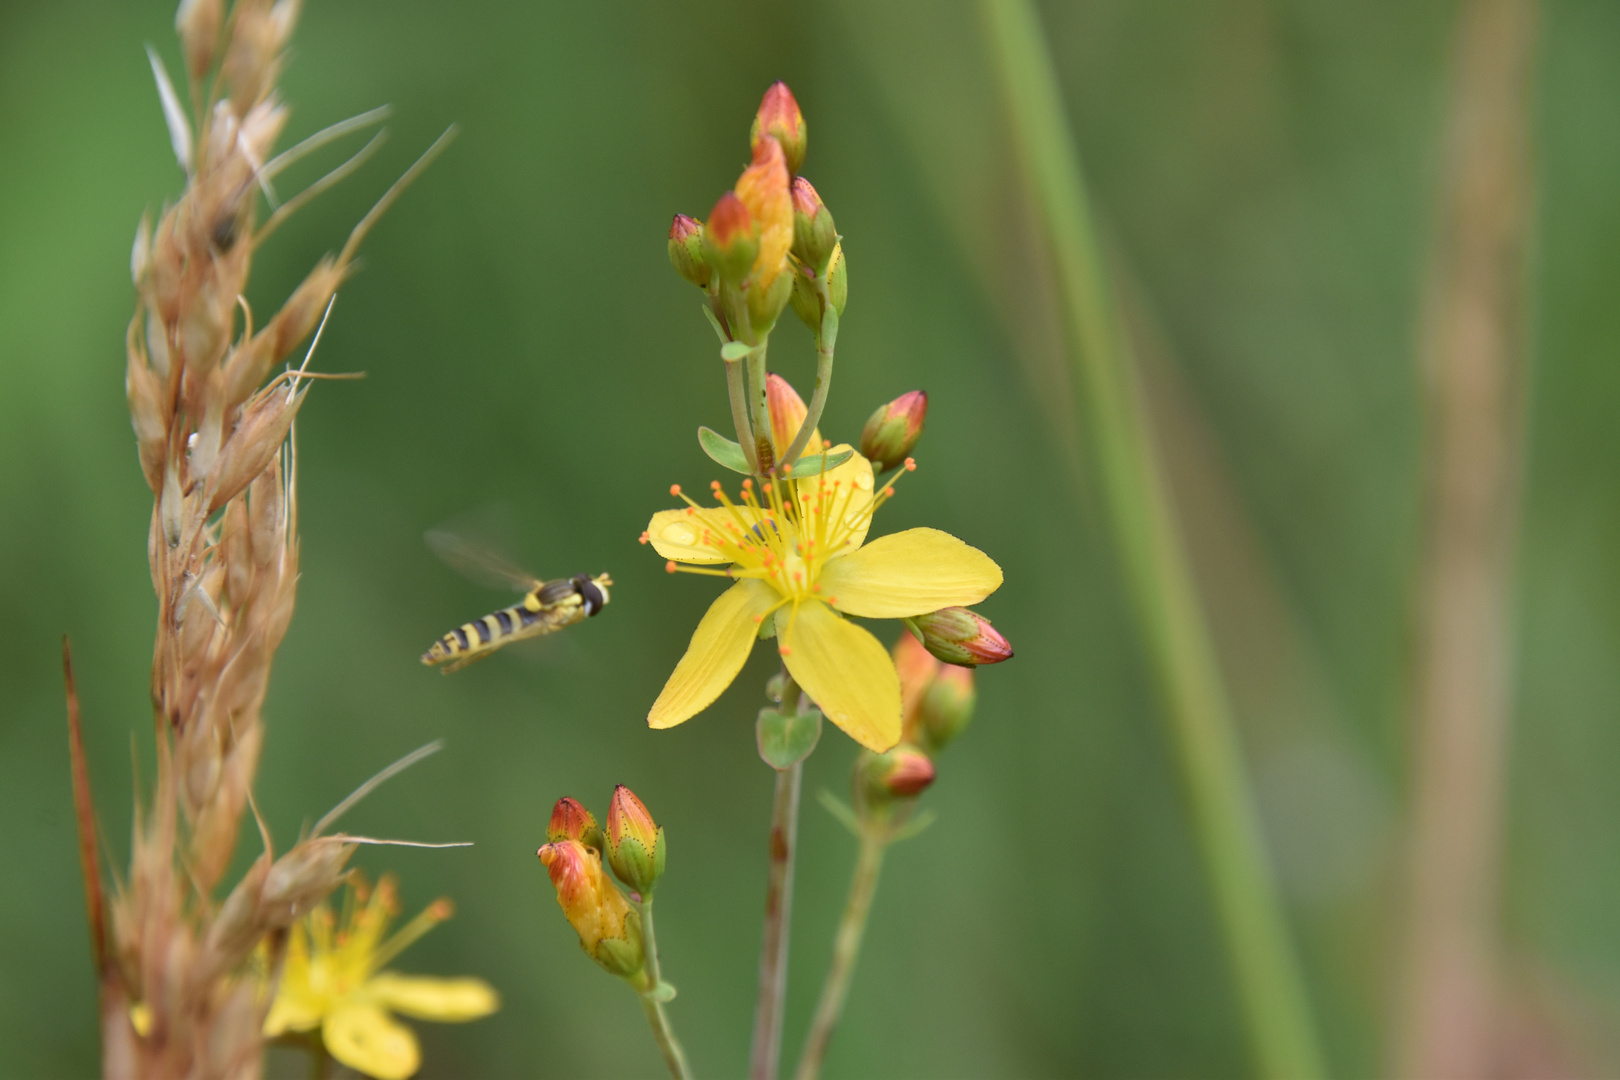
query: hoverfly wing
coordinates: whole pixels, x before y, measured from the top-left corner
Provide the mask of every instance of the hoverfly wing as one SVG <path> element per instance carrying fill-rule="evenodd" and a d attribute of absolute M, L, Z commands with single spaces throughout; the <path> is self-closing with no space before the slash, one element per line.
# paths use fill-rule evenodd
<path fill-rule="evenodd" d="M 528 593 L 541 585 L 542 581 L 517 566 L 504 557 L 483 545 L 474 543 L 449 530 L 434 529 L 426 532 L 425 539 L 427 544 L 443 561 L 473 582 L 493 588 L 509 588 Z"/>

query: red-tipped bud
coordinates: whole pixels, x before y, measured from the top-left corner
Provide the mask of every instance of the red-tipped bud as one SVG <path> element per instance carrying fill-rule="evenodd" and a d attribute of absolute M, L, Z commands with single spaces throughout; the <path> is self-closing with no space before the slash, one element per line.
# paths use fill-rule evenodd
<path fill-rule="evenodd" d="M 663 830 L 657 825 L 644 805 L 629 788 L 619 784 L 615 789 L 608 812 L 606 840 L 607 858 L 616 876 L 634 891 L 644 895 L 650 892 L 664 869 L 667 848 Z"/>
<path fill-rule="evenodd" d="M 928 689 L 920 705 L 916 726 L 920 742 L 936 754 L 957 737 L 973 718 L 976 701 L 973 670 L 944 664 Z"/>
<path fill-rule="evenodd" d="M 559 840 L 545 845 L 537 852 L 555 888 L 559 905 L 578 935 L 582 948 L 594 961 L 611 973 L 631 978 L 642 970 L 644 959 L 639 913 L 631 909 L 625 897 L 605 878 L 597 852 L 574 840 Z"/>
<path fill-rule="evenodd" d="M 793 180 L 791 190 L 794 215 L 794 236 L 792 252 L 806 266 L 819 273 L 826 263 L 838 241 L 838 235 L 831 214 L 810 182 L 800 175 Z"/>
<path fill-rule="evenodd" d="M 748 208 L 734 192 L 726 192 L 715 204 L 702 234 L 702 251 L 706 262 L 726 280 L 733 283 L 740 282 L 752 268 L 759 251 L 759 243 Z"/>
<path fill-rule="evenodd" d="M 807 147 L 807 127 L 797 102 L 785 82 L 777 81 L 764 94 L 751 128 L 750 139 L 751 147 L 757 147 L 763 135 L 775 136 L 782 148 L 789 173 L 797 173 L 805 158 Z"/>
<path fill-rule="evenodd" d="M 757 229 L 759 247 L 748 282 L 747 296 L 751 323 L 758 334 L 768 332 L 792 294 L 792 280 L 783 276 L 788 269 L 788 257 L 793 241 L 793 210 L 789 187 L 789 176 L 781 147 L 773 136 L 764 136 L 756 142 L 752 162 L 739 179 L 733 191 L 747 208 L 752 222 Z"/>
<path fill-rule="evenodd" d="M 554 805 L 547 831 L 548 841 L 573 840 L 600 851 L 604 847 L 603 834 L 594 817 L 584 806 L 572 798 L 564 797 Z"/>
<path fill-rule="evenodd" d="M 779 461 L 796 437 L 807 416 L 807 408 L 802 398 L 787 381 L 774 373 L 767 376 L 766 394 L 770 426 L 770 435 L 775 457 Z M 822 447 L 820 437 L 813 432 L 804 449 L 805 454 L 819 453 Z"/>
<path fill-rule="evenodd" d="M 909 626 L 918 635 L 929 652 L 946 663 L 966 667 L 997 663 L 1010 658 L 1014 654 L 1010 644 L 985 618 L 966 608 L 951 607 L 907 620 Z"/>
<path fill-rule="evenodd" d="M 896 798 L 915 798 L 935 780 L 935 769 L 929 757 L 917 746 L 903 743 L 883 754 L 875 755 L 866 763 L 867 795 L 870 800 L 880 804 Z"/>
<path fill-rule="evenodd" d="M 676 213 L 671 226 L 668 243 L 668 251 L 671 264 L 684 279 L 702 288 L 707 288 L 711 277 L 711 270 L 703 255 L 703 224 L 692 217 Z"/>
<path fill-rule="evenodd" d="M 863 456 L 869 459 L 878 471 L 885 471 L 902 463 L 916 445 L 922 433 L 927 409 L 927 394 L 920 390 L 906 393 L 874 411 L 866 423 L 860 439 L 860 450 Z"/>

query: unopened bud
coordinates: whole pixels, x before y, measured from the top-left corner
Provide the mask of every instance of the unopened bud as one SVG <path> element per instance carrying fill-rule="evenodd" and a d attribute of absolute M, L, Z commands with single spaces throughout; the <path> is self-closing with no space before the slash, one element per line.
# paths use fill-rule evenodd
<path fill-rule="evenodd" d="M 711 277 L 711 272 L 703 254 L 703 224 L 692 217 L 676 213 L 671 226 L 668 243 L 669 258 L 676 271 L 686 280 L 702 288 L 707 288 Z"/>
<path fill-rule="evenodd" d="M 915 798 L 935 780 L 935 770 L 932 762 L 918 746 L 902 743 L 889 751 L 871 757 L 864 767 L 868 799 L 880 803 L 896 798 Z"/>
<path fill-rule="evenodd" d="M 784 258 L 783 263 L 773 275 L 757 277 L 748 289 L 747 300 L 750 322 L 755 332 L 762 335 L 768 333 L 790 301 L 794 285 L 794 274 Z"/>
<path fill-rule="evenodd" d="M 821 301 L 812 270 L 802 264 L 792 267 L 793 286 L 790 302 L 795 312 L 812 332 L 819 334 L 822 320 Z"/>
<path fill-rule="evenodd" d="M 634 891 L 643 895 L 650 892 L 663 872 L 667 850 L 663 829 L 658 827 L 642 802 L 625 785 L 617 785 L 610 803 L 607 822 L 607 858 L 616 876 Z"/>
<path fill-rule="evenodd" d="M 945 664 L 929 687 L 920 705 L 917 727 L 921 742 L 936 754 L 957 737 L 973 718 L 976 701 L 973 670 Z"/>
<path fill-rule="evenodd" d="M 902 630 L 893 652 L 893 658 L 901 689 L 902 713 L 902 741 L 918 741 L 913 734 L 919 728 L 921 710 L 924 699 L 941 668 L 940 662 L 929 653 L 917 638 L 907 628 Z"/>
<path fill-rule="evenodd" d="M 726 192 L 716 203 L 703 230 L 701 242 L 705 262 L 730 283 L 740 282 L 750 271 L 758 254 L 759 244 L 748 208 L 734 192 Z"/>
<path fill-rule="evenodd" d="M 765 136 L 756 141 L 751 164 L 742 172 L 733 191 L 747 208 L 752 222 L 757 229 L 759 246 L 749 283 L 751 292 L 767 293 L 787 264 L 787 258 L 793 242 L 793 208 L 789 188 L 790 180 L 781 146 L 774 137 Z M 785 292 L 781 298 L 784 306 L 787 298 Z"/>
<path fill-rule="evenodd" d="M 751 128 L 750 139 L 751 147 L 757 147 L 762 136 L 769 135 L 776 138 L 783 150 L 786 166 L 790 173 L 797 173 L 804 160 L 807 149 L 807 128 L 798 104 L 786 84 L 779 80 L 768 89 L 762 99 Z"/>
<path fill-rule="evenodd" d="M 629 978 L 642 971 L 644 960 L 639 913 L 631 909 L 623 895 L 605 878 L 598 853 L 575 840 L 560 840 L 545 845 L 537 852 L 556 890 L 559 906 L 578 935 L 582 949 L 597 963 L 610 973 Z"/>
<path fill-rule="evenodd" d="M 840 244 L 836 245 L 829 260 L 827 272 L 829 297 L 836 312 L 842 317 L 847 301 L 848 286 L 847 271 L 847 263 Z"/>
<path fill-rule="evenodd" d="M 922 433 L 927 409 L 927 394 L 923 391 L 914 391 L 904 394 L 874 411 L 866 423 L 860 439 L 860 451 L 880 472 L 899 466 L 915 447 Z"/>
<path fill-rule="evenodd" d="M 795 438 L 807 417 L 807 407 L 797 391 L 782 376 L 772 373 L 767 376 L 766 388 L 767 406 L 770 423 L 770 436 L 776 460 L 780 460 Z M 821 449 L 821 439 L 813 432 L 804 449 L 804 454 L 818 453 Z"/>
<path fill-rule="evenodd" d="M 555 804 L 548 826 L 547 835 L 548 841 L 573 840 L 600 851 L 604 845 L 602 832 L 592 814 L 581 804 L 572 798 L 564 797 Z"/>
<path fill-rule="evenodd" d="M 1014 654 L 1010 644 L 985 618 L 966 608 L 950 607 L 908 619 L 907 623 L 932 655 L 946 663 L 967 667 L 997 663 L 1010 658 Z"/>
<path fill-rule="evenodd" d="M 831 214 L 810 182 L 801 175 L 792 181 L 791 194 L 794 213 L 794 238 L 792 252 L 806 266 L 817 272 L 823 267 L 838 242 L 838 235 Z"/>

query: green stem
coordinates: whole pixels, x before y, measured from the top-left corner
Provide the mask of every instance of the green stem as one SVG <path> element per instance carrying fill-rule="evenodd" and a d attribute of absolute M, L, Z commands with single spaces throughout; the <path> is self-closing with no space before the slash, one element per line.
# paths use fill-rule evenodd
<path fill-rule="evenodd" d="M 759 470 L 753 433 L 748 419 L 747 394 L 744 378 L 743 361 L 725 361 L 728 392 L 733 420 L 738 441 L 750 470 L 757 474 Z"/>
<path fill-rule="evenodd" d="M 1143 640 L 1158 679 L 1181 776 L 1253 1049 L 1263 1076 L 1297 1080 L 1322 1075 L 1322 1063 L 1303 983 L 1266 858 L 1229 706 L 1164 481 L 1150 440 L 1134 370 L 1114 324 L 1115 309 L 1095 240 L 1083 177 L 1039 23 L 1029 0 L 981 0 L 1009 109 L 1012 132 L 1050 245 L 1085 424 L 1093 436 L 1114 539 Z"/>
<path fill-rule="evenodd" d="M 818 291 L 822 299 L 823 323 L 816 335 L 817 361 L 816 382 L 806 416 L 789 448 L 782 458 L 780 467 L 787 468 L 797 461 L 819 424 L 830 389 L 837 331 L 837 316 L 833 311 L 825 280 L 817 279 Z"/>
<path fill-rule="evenodd" d="M 749 399 L 755 449 L 755 472 L 762 475 L 767 471 L 762 463 L 771 444 L 771 429 L 768 405 L 767 380 L 767 360 L 768 338 L 763 338 L 746 356 L 749 380 Z"/>
<path fill-rule="evenodd" d="M 795 1073 L 795 1080 L 814 1080 L 818 1076 L 835 1027 L 839 1019 L 860 950 L 863 936 L 889 837 L 868 827 L 862 833 L 858 857 L 845 908 L 836 936 L 832 960 L 826 976 L 802 1054 Z"/>
<path fill-rule="evenodd" d="M 786 981 L 798 809 L 802 775 L 802 761 L 777 772 L 770 837 L 770 858 L 758 988 L 750 1060 L 750 1080 L 774 1080 L 778 1075 Z"/>
<path fill-rule="evenodd" d="M 653 898 L 649 894 L 640 903 L 642 937 L 645 956 L 645 977 L 648 985 L 640 990 L 639 995 L 655 1039 L 674 1080 L 690 1080 L 691 1074 L 682 1049 L 674 1034 L 662 1001 L 656 995 L 662 985 L 653 922 Z"/>

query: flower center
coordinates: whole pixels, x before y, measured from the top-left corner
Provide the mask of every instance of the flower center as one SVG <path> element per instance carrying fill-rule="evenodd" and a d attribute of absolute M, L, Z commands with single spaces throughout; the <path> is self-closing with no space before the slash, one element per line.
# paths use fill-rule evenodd
<path fill-rule="evenodd" d="M 757 578 L 772 586 L 782 596 L 780 605 L 820 598 L 834 604 L 836 598 L 819 596 L 818 578 L 828 562 L 857 548 L 877 509 L 895 493 L 891 484 L 876 492 L 870 472 L 853 468 L 836 479 L 825 473 L 797 480 L 772 477 L 757 485 L 752 478 L 743 480 L 739 501 L 734 502 L 717 480 L 709 486 L 719 505 L 702 507 L 673 485 L 671 491 L 689 504 L 682 516 L 661 526 L 659 538 L 669 544 L 707 549 L 731 565 L 723 570 L 667 564 L 667 569 L 732 578 Z M 908 458 L 903 471 L 915 470 L 915 462 Z"/>

